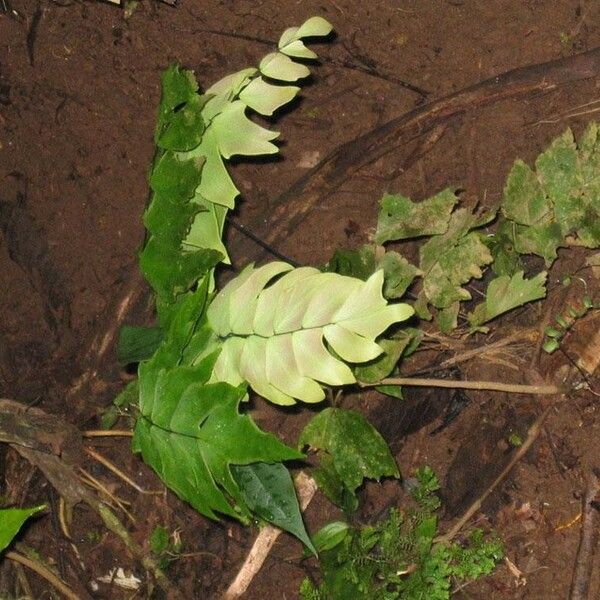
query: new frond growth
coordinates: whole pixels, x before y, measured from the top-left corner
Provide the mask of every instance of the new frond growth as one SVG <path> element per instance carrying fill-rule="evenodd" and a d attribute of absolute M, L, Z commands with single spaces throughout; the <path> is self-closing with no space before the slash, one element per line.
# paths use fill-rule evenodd
<path fill-rule="evenodd" d="M 258 394 L 277 404 L 288 405 L 298 400 L 311 403 L 320 402 L 326 396 L 320 384 L 335 386 L 350 384 L 356 381 L 352 371 L 345 362 L 360 363 L 372 360 L 384 351 L 374 340 L 392 324 L 409 318 L 414 312 L 408 304 L 388 304 L 382 294 L 383 270 L 376 271 L 366 282 L 334 273 L 324 273 L 312 267 L 294 268 L 287 263 L 276 262 L 257 269 L 250 266 L 226 286 L 215 298 L 208 309 L 208 321 L 223 343 L 213 373 L 213 380 L 238 385 L 246 380 Z M 267 285 L 271 280 L 281 275 L 273 284 Z"/>

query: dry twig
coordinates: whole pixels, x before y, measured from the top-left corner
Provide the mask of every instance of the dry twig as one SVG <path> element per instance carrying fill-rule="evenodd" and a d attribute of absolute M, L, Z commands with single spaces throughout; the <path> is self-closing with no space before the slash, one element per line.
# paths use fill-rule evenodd
<path fill-rule="evenodd" d="M 69 586 L 68 586 L 51 571 L 39 562 L 38 562 L 15 551 L 8 551 L 5 555 L 6 558 L 24 566 L 25 566 L 36 573 L 49 583 L 68 600 L 80 600 L 79 596 L 73 592 Z"/>
<path fill-rule="evenodd" d="M 404 377 L 393 377 L 384 379 L 376 383 L 363 383 L 359 382 L 359 387 L 370 387 L 386 385 L 400 385 L 418 387 L 434 387 L 456 389 L 485 390 L 496 391 L 519 394 L 554 395 L 564 393 L 564 390 L 554 385 L 536 385 L 514 384 L 490 381 L 470 381 L 439 379 Z"/>
<path fill-rule="evenodd" d="M 600 470 L 594 469 L 589 479 L 584 499 L 581 535 L 570 592 L 569 600 L 589 600 L 589 588 L 592 571 L 594 554 L 598 539 L 600 520 L 599 514 L 600 474 Z"/>
<path fill-rule="evenodd" d="M 446 544 L 450 543 L 462 528 L 481 507 L 486 499 L 506 477 L 512 469 L 525 455 L 537 439 L 548 416 L 554 405 L 552 404 L 545 409 L 529 428 L 526 438 L 523 443 L 515 452 L 510 461 L 492 483 L 469 507 L 465 512 L 447 533 L 435 539 L 435 543 L 441 543 Z"/>

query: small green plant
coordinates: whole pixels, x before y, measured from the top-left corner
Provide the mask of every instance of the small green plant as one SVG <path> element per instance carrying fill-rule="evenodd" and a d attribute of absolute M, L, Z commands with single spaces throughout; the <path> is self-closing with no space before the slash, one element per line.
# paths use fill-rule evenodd
<path fill-rule="evenodd" d="M 45 509 L 45 505 L 41 505 L 33 508 L 25 509 L 14 508 L 0 509 L 0 553 L 8 547 L 23 525 L 29 518 Z"/>
<path fill-rule="evenodd" d="M 182 551 L 183 545 L 177 530 L 170 535 L 168 531 L 163 525 L 157 525 L 152 532 L 149 541 L 152 553 L 157 557 L 160 567 L 164 569 L 172 562 L 178 558 Z"/>
<path fill-rule="evenodd" d="M 452 588 L 490 573 L 502 556 L 501 544 L 497 539 L 487 536 L 480 530 L 474 530 L 464 542 L 445 545 L 435 543 L 438 527 L 436 512 L 441 506 L 435 492 L 439 487 L 439 482 L 430 468 L 426 467 L 416 472 L 416 483 L 411 492 L 416 506 L 405 511 L 392 509 L 388 517 L 374 526 L 353 527 L 345 523 L 331 523 L 314 536 L 313 541 L 319 553 L 319 562 L 322 581 L 317 585 L 307 578 L 302 583 L 299 594 L 303 600 L 343 600 L 350 598 L 372 599 L 441 600 L 449 598 Z"/>
<path fill-rule="evenodd" d="M 309 267 L 295 268 L 281 261 L 256 268 L 251 264 L 219 292 L 215 285 L 215 267 L 229 259 L 221 238 L 226 214 L 233 207 L 238 192 L 227 172 L 223 161 L 234 155 L 256 155 L 277 153 L 276 133 L 263 128 L 246 117 L 247 109 L 267 116 L 293 99 L 300 88 L 288 84 L 307 77 L 309 69 L 295 60 L 316 58 L 301 39 L 328 35 L 332 28 L 325 20 L 315 16 L 300 26 L 284 31 L 276 51 L 263 58 L 257 68 L 249 68 L 224 78 L 200 95 L 193 74 L 174 65 L 162 75 L 163 89 L 155 138 L 157 150 L 150 176 L 151 199 L 143 219 L 149 235 L 140 254 L 140 267 L 155 293 L 159 325 L 153 328 L 125 328 L 120 337 L 119 358 L 121 363 L 139 362 L 138 379 L 125 389 L 104 421 L 107 426 L 138 396 L 133 446 L 171 489 L 203 514 L 215 519 L 224 514 L 248 523 L 253 517 L 268 521 L 292 533 L 312 548 L 303 524 L 290 475 L 282 463 L 305 455 L 257 428 L 249 414 L 241 413 L 240 404 L 248 400 L 248 387 L 274 403 L 319 402 L 327 396 L 324 388 L 355 383 L 357 377 L 349 364 L 371 361 L 384 351 L 374 340 L 388 327 L 413 315 L 413 309 L 405 303 L 390 304 L 382 295 L 383 271 L 376 272 L 366 281 Z M 382 456 L 393 463 L 387 447 L 368 474 L 375 478 L 398 472 L 381 461 Z"/>

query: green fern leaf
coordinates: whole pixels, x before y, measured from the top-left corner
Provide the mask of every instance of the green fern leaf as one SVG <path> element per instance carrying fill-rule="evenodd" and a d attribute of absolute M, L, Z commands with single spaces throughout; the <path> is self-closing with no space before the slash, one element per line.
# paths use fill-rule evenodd
<path fill-rule="evenodd" d="M 234 387 L 225 383 L 207 384 L 217 356 L 206 321 L 205 308 L 208 296 L 208 276 L 196 291 L 184 297 L 177 306 L 164 340 L 150 360 L 139 366 L 140 395 L 139 400 L 140 415 L 136 423 L 133 442 L 133 450 L 141 452 L 145 462 L 153 468 L 169 488 L 203 514 L 214 520 L 219 512 L 246 521 L 251 513 L 231 471 L 232 465 L 247 465 L 258 462 L 271 463 L 300 458 L 302 454 L 288 447 L 271 435 L 260 431 L 249 416 L 239 412 L 239 404 L 247 399 L 245 386 Z"/>
<path fill-rule="evenodd" d="M 212 381 L 224 381 L 234 386 L 247 381 L 256 392 L 277 404 L 293 404 L 295 399 L 313 403 L 325 398 L 321 384 L 343 385 L 356 381 L 352 372 L 343 361 L 361 363 L 374 359 L 384 351 L 374 340 L 392 324 L 406 319 L 414 313 L 407 304 L 388 304 L 382 295 L 383 271 L 377 271 L 365 282 L 333 273 L 323 273 L 311 267 L 293 268 L 288 263 L 276 262 L 257 269 L 250 266 L 227 285 L 214 299 L 207 312 L 209 323 L 222 342 L 222 349 L 214 369 Z M 333 356 L 325 345 L 329 345 L 339 358 Z M 274 284 L 266 285 L 279 275 Z"/>

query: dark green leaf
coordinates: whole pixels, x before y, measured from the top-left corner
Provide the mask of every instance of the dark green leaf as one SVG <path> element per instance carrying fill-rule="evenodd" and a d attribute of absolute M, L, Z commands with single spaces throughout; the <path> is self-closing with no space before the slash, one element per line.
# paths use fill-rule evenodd
<path fill-rule="evenodd" d="M 247 505 L 252 512 L 272 524 L 291 533 L 301 541 L 316 555 L 317 553 L 305 529 L 291 476 L 288 470 L 280 463 L 269 464 L 260 462 L 246 465 L 232 465 L 232 472 Z"/>
<path fill-rule="evenodd" d="M 319 464 L 312 469 L 311 473 L 317 484 L 320 491 L 334 504 L 342 509 L 345 513 L 350 514 L 354 513 L 358 507 L 358 499 L 353 491 L 349 490 L 336 469 L 334 464 L 333 457 L 326 452 L 321 452 L 319 459 Z"/>
<path fill-rule="evenodd" d="M 183 253 L 169 245 L 161 243 L 159 239 L 151 237 L 140 255 L 140 266 L 147 279 L 158 295 L 163 297 L 169 302 L 174 301 L 177 295 L 186 292 L 211 269 L 223 259 L 222 255 L 214 250 L 201 250 L 194 252 Z"/>
<path fill-rule="evenodd" d="M 202 177 L 203 157 L 186 159 L 182 159 L 176 153 L 166 152 L 160 156 L 154 165 L 150 177 L 150 188 L 158 194 L 163 194 L 179 206 L 185 201 L 193 197 Z"/>
<path fill-rule="evenodd" d="M 350 532 L 350 527 L 347 522 L 338 521 L 329 523 L 320 529 L 312 538 L 313 543 L 318 553 L 325 551 L 330 550 L 342 542 Z"/>
<path fill-rule="evenodd" d="M 179 65 L 172 65 L 161 75 L 162 85 L 162 95 L 159 107 L 155 141 L 158 147 L 168 150 L 181 151 L 187 151 L 193 149 L 200 143 L 204 130 L 204 124 L 201 111 L 208 98 L 199 96 L 197 92 L 198 88 L 193 72 L 180 69 Z"/>
<path fill-rule="evenodd" d="M 117 347 L 117 360 L 120 365 L 125 365 L 133 363 L 137 363 L 150 358 L 154 353 L 160 344 L 164 336 L 163 329 L 156 327 L 139 327 L 125 326 L 120 329 Z"/>
<path fill-rule="evenodd" d="M 161 554 L 165 552 L 169 547 L 169 534 L 166 528 L 158 524 L 154 529 L 151 534 L 149 542 L 152 550 L 155 554 Z"/>
<path fill-rule="evenodd" d="M 239 414 L 239 403 L 245 398 L 245 390 L 224 384 L 202 384 L 203 374 L 193 367 L 181 367 L 167 371 L 152 372 L 154 366 L 149 362 L 140 366 L 141 401 L 140 408 L 143 416 L 136 423 L 133 444 L 134 451 L 141 452 L 145 462 L 154 469 L 169 488 L 207 517 L 217 519 L 217 512 L 247 521 L 249 512 L 238 485 L 231 473 L 230 466 L 259 462 L 273 462 L 301 458 L 302 454 L 287 447 L 273 436 L 259 430 L 249 416 Z M 153 389 L 146 389 L 146 383 L 154 384 Z"/>
<path fill-rule="evenodd" d="M 4 550 L 18 533 L 25 521 L 33 515 L 45 509 L 45 505 L 41 505 L 36 507 L 28 509 L 11 508 L 5 509 L 0 509 L 0 553 Z"/>
<path fill-rule="evenodd" d="M 499 225 L 494 235 L 483 239 L 490 250 L 493 260 L 491 267 L 496 275 L 511 275 L 518 271 L 523 269 L 520 257 L 515 247 L 516 242 L 515 237 L 516 225 L 511 221 L 503 220 Z"/>
<path fill-rule="evenodd" d="M 385 298 L 390 299 L 396 299 L 402 297 L 416 276 L 421 274 L 417 267 L 409 263 L 406 259 L 396 252 L 390 251 L 385 253 L 378 265 L 378 268 L 383 268 L 385 276 L 383 292 Z"/>
<path fill-rule="evenodd" d="M 325 270 L 329 272 L 334 272 L 343 275 L 357 278 L 363 280 L 367 280 L 375 271 L 377 267 L 376 265 L 375 252 L 372 246 L 366 245 L 357 250 L 339 249 L 335 251 L 333 256 L 327 264 Z"/>

